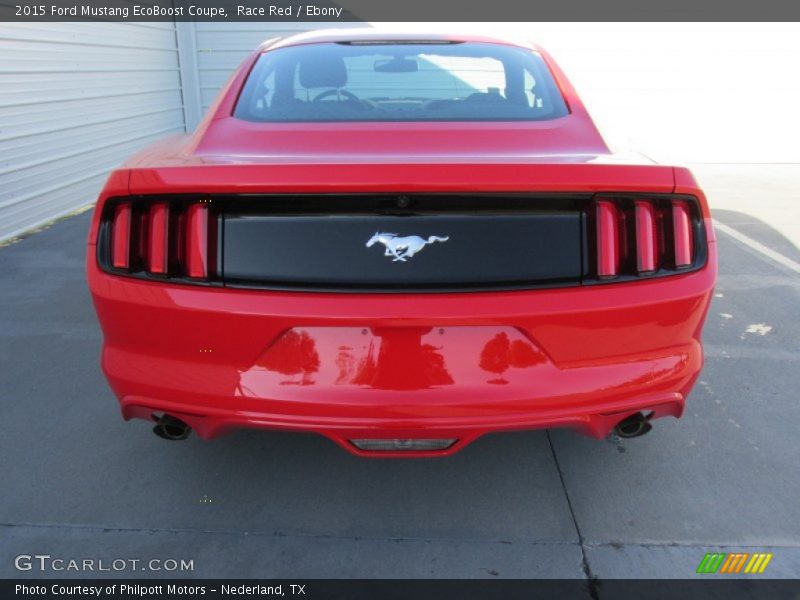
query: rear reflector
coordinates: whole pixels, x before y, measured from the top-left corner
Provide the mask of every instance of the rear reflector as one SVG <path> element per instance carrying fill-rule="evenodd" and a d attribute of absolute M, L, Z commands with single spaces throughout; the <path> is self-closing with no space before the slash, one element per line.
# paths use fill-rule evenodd
<path fill-rule="evenodd" d="M 456 439 L 354 439 L 350 442 L 357 448 L 364 451 L 388 452 L 389 451 L 439 451 L 447 449 L 457 441 Z"/>
<path fill-rule="evenodd" d="M 674 242 L 674 258 L 675 266 L 679 268 L 691 265 L 692 261 L 693 250 L 692 227 L 689 207 L 687 202 L 683 200 L 674 200 L 672 204 L 672 215 Z"/>
<path fill-rule="evenodd" d="M 169 208 L 166 203 L 157 203 L 150 206 L 149 217 L 149 272 L 156 274 L 166 274 L 168 269 L 168 242 Z"/>
<path fill-rule="evenodd" d="M 131 204 L 126 202 L 116 206 L 114 213 L 111 240 L 111 260 L 113 268 L 125 269 L 129 268 L 130 264 L 131 230 Z"/>
<path fill-rule="evenodd" d="M 651 272 L 656 270 L 657 264 L 657 240 L 655 210 L 652 203 L 647 201 L 637 201 L 635 204 L 635 219 L 637 267 L 638 272 Z"/>
<path fill-rule="evenodd" d="M 612 201 L 598 201 L 596 213 L 597 239 L 597 275 L 602 278 L 613 277 L 617 275 L 619 266 L 619 246 L 618 209 Z"/>
<path fill-rule="evenodd" d="M 187 237 L 187 275 L 191 278 L 206 278 L 208 274 L 208 207 L 201 204 L 192 204 L 188 210 Z"/>

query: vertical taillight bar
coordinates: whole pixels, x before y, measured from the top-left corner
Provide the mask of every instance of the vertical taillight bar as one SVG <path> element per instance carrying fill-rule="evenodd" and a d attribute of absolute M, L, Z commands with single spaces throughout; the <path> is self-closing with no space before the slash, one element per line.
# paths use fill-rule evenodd
<path fill-rule="evenodd" d="M 166 274 L 168 270 L 169 218 L 169 206 L 165 203 L 156 203 L 151 206 L 149 212 L 149 250 L 148 254 L 149 264 L 148 266 L 149 272 L 156 274 Z"/>
<path fill-rule="evenodd" d="M 128 269 L 130 265 L 131 233 L 131 221 L 132 211 L 130 202 L 125 202 L 117 205 L 114 210 L 111 241 L 112 267 L 120 269 Z"/>
<path fill-rule="evenodd" d="M 635 206 L 635 220 L 637 269 L 639 273 L 656 271 L 657 257 L 656 217 L 654 207 L 652 203 L 648 201 L 636 201 Z"/>
<path fill-rule="evenodd" d="M 206 278 L 208 274 L 208 206 L 201 204 L 193 204 L 188 207 L 187 224 L 187 236 L 186 261 L 187 275 L 191 278 Z"/>
<path fill-rule="evenodd" d="M 613 202 L 601 200 L 596 203 L 597 267 L 598 277 L 605 278 L 615 277 L 618 273 L 619 265 L 619 236 L 617 212 L 617 208 Z"/>
<path fill-rule="evenodd" d="M 693 246 L 693 235 L 689 203 L 684 200 L 673 200 L 672 205 L 672 214 L 675 266 L 679 268 L 688 266 L 692 264 Z"/>

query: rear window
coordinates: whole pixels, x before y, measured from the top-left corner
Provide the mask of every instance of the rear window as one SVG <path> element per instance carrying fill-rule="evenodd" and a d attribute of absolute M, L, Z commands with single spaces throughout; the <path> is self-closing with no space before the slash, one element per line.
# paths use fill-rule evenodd
<path fill-rule="evenodd" d="M 248 77 L 234 112 L 236 118 L 258 122 L 383 121 L 476 121 L 499 120 L 548 120 L 566 115 L 568 110 L 563 98 L 541 56 L 522 48 L 494 44 L 448 43 L 323 43 L 282 48 L 262 54 Z"/>

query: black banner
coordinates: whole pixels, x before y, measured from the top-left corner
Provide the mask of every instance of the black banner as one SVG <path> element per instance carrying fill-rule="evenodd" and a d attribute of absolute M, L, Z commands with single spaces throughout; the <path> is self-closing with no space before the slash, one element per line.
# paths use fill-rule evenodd
<path fill-rule="evenodd" d="M 638 0 L 561 0 L 557 2 L 539 2 L 527 0 L 392 0 L 314 0 L 309 3 L 303 0 L 0 0 L 0 21 L 213 21 L 217 22 L 254 21 L 346 22 L 351 21 L 388 22 L 411 21 L 434 22 L 483 22 L 602 21 L 783 21 L 800 19 L 800 3 L 783 0 L 762 0 L 758 3 L 747 0 L 673 0 L 667 2 L 649 2 Z"/>
<path fill-rule="evenodd" d="M 740 599 L 769 600 L 796 599 L 800 590 L 800 582 L 795 580 L 699 578 L 694 580 L 525 580 L 234 580 L 1 580 L 0 585 L 0 599 L 33 598 L 54 600 L 103 599 L 175 600 L 189 598 L 205 598 L 211 600 L 227 598 L 283 598 L 324 600 L 450 600 L 528 600 L 556 598 L 560 600 L 585 599 L 626 599 L 669 600 L 702 599 L 736 600 Z"/>

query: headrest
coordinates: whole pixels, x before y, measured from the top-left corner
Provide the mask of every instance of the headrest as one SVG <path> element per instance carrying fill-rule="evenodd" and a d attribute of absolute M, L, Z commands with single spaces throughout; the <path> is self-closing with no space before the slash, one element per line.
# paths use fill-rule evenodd
<path fill-rule="evenodd" d="M 342 58 L 338 56 L 331 56 L 319 52 L 315 52 L 302 60 L 299 67 L 299 80 L 301 85 L 306 88 L 315 88 L 319 87 L 336 88 L 341 88 L 345 86 L 347 82 L 347 72 L 345 64 Z"/>

